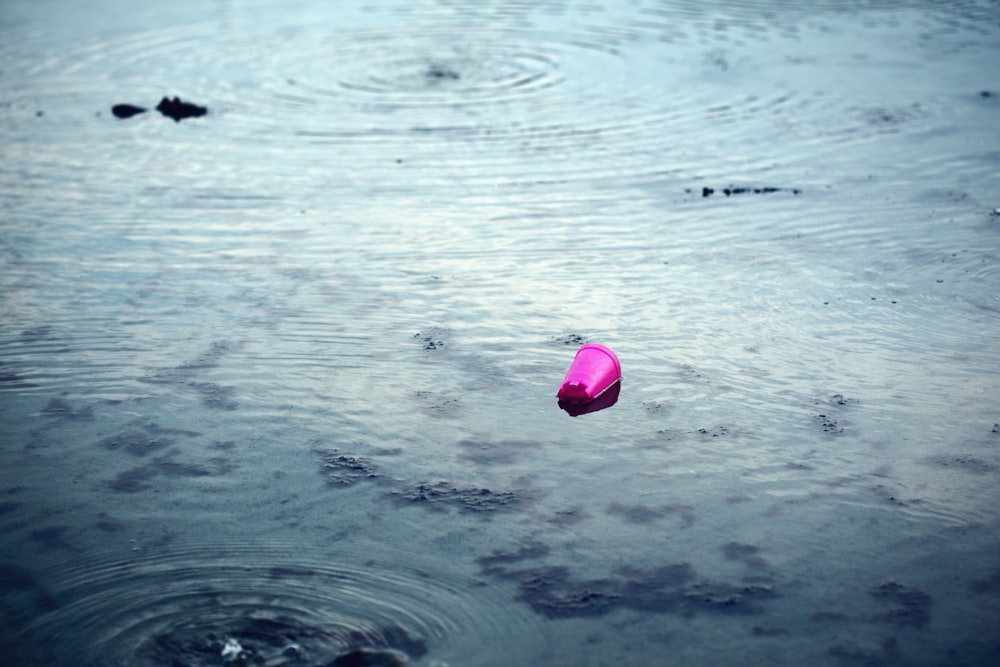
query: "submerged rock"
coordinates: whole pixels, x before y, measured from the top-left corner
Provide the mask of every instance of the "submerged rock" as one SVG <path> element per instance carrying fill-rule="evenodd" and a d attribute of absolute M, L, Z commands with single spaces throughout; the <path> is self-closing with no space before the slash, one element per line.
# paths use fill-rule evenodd
<path fill-rule="evenodd" d="M 114 116 L 120 119 L 126 119 L 138 114 L 144 113 L 148 110 L 145 108 L 129 104 L 117 104 L 112 107 L 112 112 Z"/>
<path fill-rule="evenodd" d="M 208 112 L 207 108 L 186 102 L 175 96 L 172 100 L 166 97 L 162 99 L 155 109 L 163 115 L 171 118 L 178 122 L 186 118 L 203 116 Z"/>

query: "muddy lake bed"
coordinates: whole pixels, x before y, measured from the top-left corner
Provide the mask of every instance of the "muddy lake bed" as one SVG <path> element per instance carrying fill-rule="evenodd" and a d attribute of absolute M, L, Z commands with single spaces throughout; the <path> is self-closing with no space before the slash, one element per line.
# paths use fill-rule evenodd
<path fill-rule="evenodd" d="M 596 2 L 177 2 L 147 6 L 100 0 L 89 4 L 6 2 L 0 12 L 0 557 L 0 652 L 16 665 L 411 665 L 431 667 L 530 665 L 989 665 L 1000 656 L 1000 72 L 1000 9 L 995 2 Z M 560 409 L 554 395 L 578 347 L 590 341 L 615 349 L 624 375 L 613 406 L 575 417 Z"/>

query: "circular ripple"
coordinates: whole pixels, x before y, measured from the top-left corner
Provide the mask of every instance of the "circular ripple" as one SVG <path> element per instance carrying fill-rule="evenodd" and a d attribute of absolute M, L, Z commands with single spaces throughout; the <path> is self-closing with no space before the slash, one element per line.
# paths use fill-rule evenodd
<path fill-rule="evenodd" d="M 239 164 L 249 190 L 295 194 L 299 200 L 344 184 L 356 189 L 426 191 L 435 188 L 495 193 L 497 187 L 578 184 L 600 186 L 667 184 L 673 193 L 690 186 L 724 187 L 729 184 L 791 188 L 827 183 L 833 170 L 857 170 L 857 158 L 844 144 L 932 131 L 944 121 L 952 98 L 929 100 L 918 84 L 887 100 L 876 82 L 862 99 L 855 87 L 843 85 L 862 66 L 898 57 L 876 45 L 901 42 L 915 49 L 922 38 L 930 55 L 959 43 L 978 44 L 987 38 L 973 31 L 971 17 L 952 29 L 959 37 L 935 36 L 943 18 L 871 11 L 856 51 L 844 52 L 842 36 L 859 22 L 840 10 L 869 11 L 871 3 L 816 3 L 822 13 L 809 18 L 765 0 L 748 11 L 735 4 L 641 3 L 635 8 L 595 12 L 558 3 L 543 8 L 515 4 L 494 15 L 475 3 L 310 10 L 292 14 L 258 6 L 253 12 L 223 11 L 212 20 L 123 33 L 100 42 L 66 49 L 66 54 L 11 72 L 32 82 L 33 95 L 57 105 L 56 95 L 76 94 L 94 100 L 93 90 L 120 91 L 100 107 L 123 101 L 153 106 L 162 94 L 177 94 L 209 107 L 209 118 L 197 123 L 199 146 L 209 136 L 214 151 L 203 160 Z M 176 145 L 178 133 L 142 134 L 159 142 L 146 160 L 178 163 L 192 145 Z M 198 183 L 224 180 L 227 170 L 206 168 Z"/>
<path fill-rule="evenodd" d="M 184 664 L 189 666 L 229 664 L 282 665 L 326 665 L 353 652 L 367 652 L 387 665 L 449 656 L 458 641 L 524 640 L 531 631 L 525 611 L 498 599 L 489 588 L 455 577 L 395 565 L 363 567 L 284 558 L 260 549 L 216 551 L 205 548 L 139 560 L 92 563 L 75 567 L 46 593 L 46 609 L 18 633 L 15 639 L 17 665 L 73 664 L 87 666 Z"/>

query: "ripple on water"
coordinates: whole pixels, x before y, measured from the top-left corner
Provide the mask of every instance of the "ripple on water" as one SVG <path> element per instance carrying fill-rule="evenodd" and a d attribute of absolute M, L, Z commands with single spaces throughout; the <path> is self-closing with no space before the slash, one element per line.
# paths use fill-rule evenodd
<path fill-rule="evenodd" d="M 532 633 L 524 610 L 494 594 L 493 590 L 452 574 L 416 569 L 408 556 L 408 565 L 375 563 L 362 553 L 349 564 L 272 553 L 265 549 L 223 549 L 203 548 L 137 559 L 82 563 L 57 575 L 57 581 L 43 588 L 25 574 L 17 580 L 31 581 L 30 592 L 42 602 L 14 632 L 16 664 L 137 665 L 183 664 L 188 666 L 230 664 L 295 665 L 399 665 L 409 661 L 446 659 L 458 644 L 485 639 L 523 641 Z"/>
<path fill-rule="evenodd" d="M 206 20 L 126 33 L 72 49 L 28 69 L 41 105 L 47 96 L 74 94 L 106 110 L 119 101 L 151 105 L 164 94 L 179 94 L 210 107 L 210 115 L 196 123 L 211 123 L 215 151 L 200 164 L 181 162 L 203 186 L 219 177 L 209 164 L 226 156 L 242 164 L 247 190 L 307 193 L 339 182 L 346 164 L 351 187 L 486 188 L 574 183 L 615 184 L 671 183 L 671 187 L 711 177 L 710 188 L 792 163 L 796 174 L 823 179 L 830 170 L 815 168 L 816 159 L 843 155 L 842 144 L 917 129 L 953 101 L 920 104 L 906 97 L 863 99 L 840 84 L 858 64 L 851 58 L 878 59 L 886 54 L 845 54 L 841 48 L 842 10 L 870 10 L 868 3 L 823 3 L 813 25 L 794 12 L 765 1 L 748 13 L 741 6 L 649 3 L 624 17 L 612 6 L 602 14 L 556 2 L 544 10 L 525 4 L 488 12 L 474 3 L 354 11 L 269 14 L 260 7 L 254 21 L 239 11 L 224 11 Z M 182 158 L 174 148 L 179 137 L 204 142 L 206 132 L 190 121 L 180 128 L 134 130 L 147 155 L 131 157 L 128 174 Z M 227 191 L 206 188 L 197 203 L 244 201 L 245 193 L 227 180 Z M 98 100 L 93 91 L 95 78 L 109 80 L 115 99 Z M 873 23 L 889 40 L 899 38 L 892 23 Z M 754 186 L 794 188 L 802 183 L 754 182 Z M 148 73 L 161 72 L 169 62 L 169 74 L 152 84 Z M 151 119 L 125 120 L 133 128 Z M 954 30 L 968 32 L 967 20 Z M 907 26 L 901 38 L 914 37 Z"/>

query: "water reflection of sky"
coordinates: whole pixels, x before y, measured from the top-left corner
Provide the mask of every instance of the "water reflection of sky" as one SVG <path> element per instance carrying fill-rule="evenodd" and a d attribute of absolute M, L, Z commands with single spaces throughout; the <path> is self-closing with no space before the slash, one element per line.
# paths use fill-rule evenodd
<path fill-rule="evenodd" d="M 988 3 L 811 4 L 803 8 L 646 1 L 635 3 L 210 4 L 51 6 L 7 2 L 0 23 L 0 130 L 6 167 L 0 174 L 0 457 L 2 651 L 25 664 L 217 664 L 234 645 L 265 664 L 393 664 L 443 665 L 704 663 L 985 664 L 996 651 L 998 608 L 997 246 L 996 125 L 1000 83 L 981 63 L 997 60 L 997 9 Z M 569 420 L 554 395 L 577 347 L 590 340 L 611 346 L 622 360 L 624 379 L 614 406 Z M 151 110 L 165 94 L 208 106 L 209 115 L 176 123 Z M 151 109 L 125 121 L 109 108 L 124 101 Z"/>

